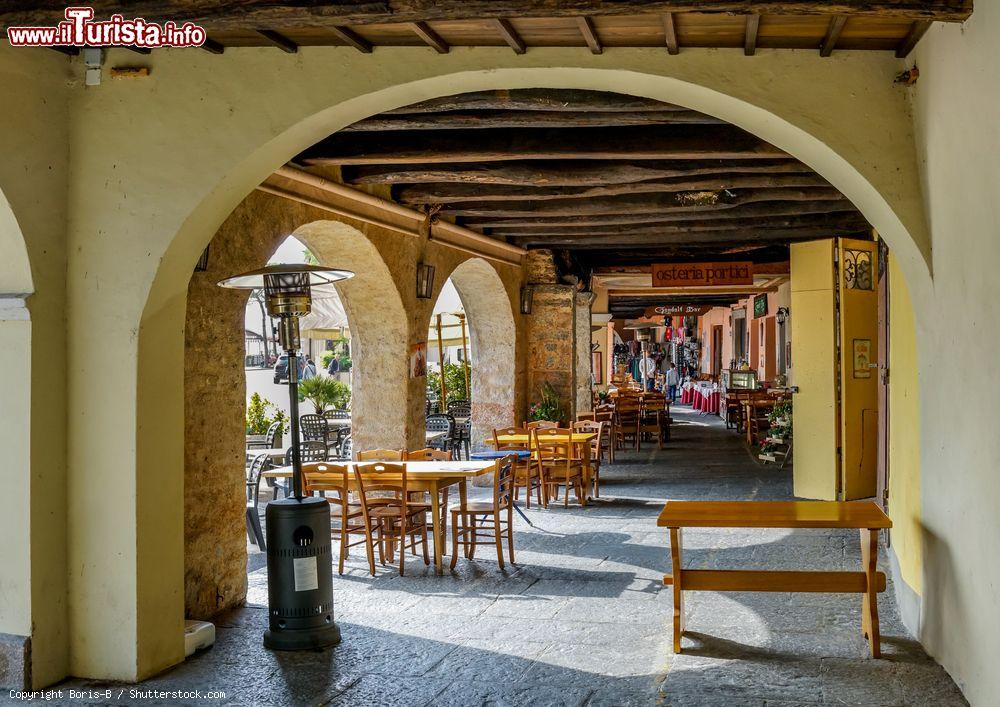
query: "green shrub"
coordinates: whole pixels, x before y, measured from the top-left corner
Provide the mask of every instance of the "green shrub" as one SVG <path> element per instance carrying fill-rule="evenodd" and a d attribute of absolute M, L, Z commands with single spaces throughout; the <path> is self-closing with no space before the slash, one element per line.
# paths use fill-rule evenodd
<path fill-rule="evenodd" d="M 446 363 L 444 367 L 447 398 L 445 403 L 457 400 L 471 400 L 471 392 L 466 385 L 466 373 L 468 369 L 471 383 L 471 369 L 467 361 L 459 363 Z M 441 390 L 440 373 L 436 371 L 427 371 L 427 399 L 439 399 Z"/>
<path fill-rule="evenodd" d="M 348 385 L 328 376 L 318 376 L 298 382 L 298 398 L 300 402 L 307 400 L 312 403 L 317 414 L 322 414 L 327 408 L 340 409 L 346 409 L 350 401 L 351 391 Z"/>
<path fill-rule="evenodd" d="M 272 423 L 277 422 L 283 423 L 281 430 L 284 434 L 287 428 L 288 421 L 285 412 L 270 401 L 261 397 L 258 393 L 254 393 L 249 401 L 246 412 L 246 434 L 265 434 Z M 272 409 L 274 414 L 268 414 Z"/>
<path fill-rule="evenodd" d="M 536 421 L 544 420 L 545 421 L 562 422 L 565 418 L 565 414 L 558 395 L 551 383 L 545 382 L 540 391 L 540 401 L 532 405 L 529 412 L 529 416 L 531 420 Z"/>

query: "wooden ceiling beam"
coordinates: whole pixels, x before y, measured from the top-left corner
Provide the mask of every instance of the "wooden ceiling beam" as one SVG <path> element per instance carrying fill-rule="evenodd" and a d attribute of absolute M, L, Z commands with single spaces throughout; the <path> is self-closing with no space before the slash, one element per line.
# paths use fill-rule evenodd
<path fill-rule="evenodd" d="M 592 21 L 589 17 L 583 16 L 577 17 L 577 23 L 582 36 L 593 54 L 603 54 L 603 46 L 597 34 Z"/>
<path fill-rule="evenodd" d="M 707 211 L 731 208 L 747 203 L 794 201 L 802 202 L 817 201 L 840 201 L 845 199 L 840 192 L 832 188 L 788 188 L 782 189 L 743 190 L 730 194 L 723 194 L 713 201 L 691 199 L 688 192 L 673 194 L 645 194 L 595 198 L 587 200 L 570 199 L 532 202 L 473 202 L 444 205 L 440 212 L 458 216 L 506 218 L 572 216 L 603 214 L 623 214 L 696 211 Z"/>
<path fill-rule="evenodd" d="M 225 50 L 225 46 L 221 43 L 210 38 L 206 38 L 205 42 L 200 48 L 210 53 L 219 55 L 223 54 Z"/>
<path fill-rule="evenodd" d="M 372 53 L 373 49 L 373 44 L 350 28 L 345 26 L 333 25 L 328 30 L 341 41 L 363 53 Z"/>
<path fill-rule="evenodd" d="M 492 21 L 498 32 L 516 54 L 525 54 L 527 48 L 524 41 L 517 32 L 509 20 L 505 18 L 497 18 Z"/>
<path fill-rule="evenodd" d="M 512 161 L 501 163 L 407 164 L 367 165 L 345 167 L 342 172 L 345 181 L 354 184 L 393 184 L 397 183 L 420 184 L 445 182 L 472 185 L 505 185 L 515 187 L 589 187 L 613 184 L 632 184 L 655 179 L 684 178 L 713 175 L 754 174 L 815 174 L 810 168 L 797 160 L 785 159 L 744 160 L 629 161 L 608 160 L 604 161 Z"/>
<path fill-rule="evenodd" d="M 297 161 L 313 165 L 335 164 L 342 165 L 497 161 L 532 159 L 633 159 L 648 160 L 671 159 L 758 159 L 763 158 L 788 159 L 787 153 L 761 139 L 734 127 L 677 125 L 665 130 L 652 126 L 640 126 L 628 128 L 596 128 L 533 130 L 522 129 L 496 130 L 407 131 L 392 133 L 335 133 L 298 155 Z"/>
<path fill-rule="evenodd" d="M 693 212 L 665 213 L 661 212 L 582 216 L 573 216 L 558 218 L 509 219 L 498 220 L 484 219 L 465 219 L 464 224 L 477 228 L 488 228 L 504 234 L 515 235 L 519 232 L 540 233 L 550 230 L 579 227 L 582 231 L 589 227 L 599 227 L 609 225 L 682 222 L 759 219 L 772 219 L 822 215 L 826 217 L 834 217 L 839 214 L 849 214 L 860 219 L 860 214 L 847 199 L 836 201 L 799 202 L 765 202 L 725 209 Z"/>
<path fill-rule="evenodd" d="M 670 55 L 678 55 L 680 49 L 676 33 L 674 13 L 668 12 L 661 16 L 665 35 L 665 44 Z"/>
<path fill-rule="evenodd" d="M 756 52 L 760 21 L 761 18 L 759 14 L 749 14 L 746 16 L 745 31 L 744 50 L 746 56 L 753 56 Z"/>
<path fill-rule="evenodd" d="M 400 203 L 421 205 L 454 203 L 470 201 L 544 201 L 569 198 L 583 199 L 641 193 L 655 193 L 752 188 L 829 187 L 828 182 L 816 174 L 752 174 L 724 174 L 706 177 L 689 177 L 587 187 L 549 187 L 467 184 L 450 182 L 405 185 L 394 189 L 394 196 Z"/>
<path fill-rule="evenodd" d="M 722 125 L 726 123 L 720 119 L 694 111 L 676 111 L 666 112 L 642 111 L 627 113 L 593 112 L 570 113 L 570 112 L 472 110 L 400 115 L 380 114 L 345 127 L 341 132 L 368 132 L 392 130 L 445 130 L 468 129 L 548 128 L 623 127 L 651 125 L 696 124 L 705 125 Z"/>
<path fill-rule="evenodd" d="M 211 30 L 237 30 L 252 27 L 319 27 L 444 20 L 477 20 L 507 17 L 566 17 L 684 12 L 784 15 L 850 15 L 867 17 L 959 22 L 967 20 L 973 11 L 973 0 L 618 0 L 611 2 L 596 0 L 385 0 L 381 2 L 312 0 L 284 3 L 267 0 L 241 0 L 237 2 L 218 2 L 214 0 L 138 0 L 127 7 L 131 16 L 140 16 L 150 22 L 195 22 Z M 0 4 L 0 23 L 1 27 L 53 25 L 64 19 L 62 5 L 15 0 L 3 0 Z M 98 18 L 122 12 L 121 1 L 95 0 L 91 3 Z"/>
<path fill-rule="evenodd" d="M 861 215 L 855 211 L 790 217 L 753 217 L 686 221 L 682 220 L 626 225 L 597 225 L 590 228 L 563 228 L 553 227 L 548 230 L 530 230 L 526 232 L 504 229 L 492 230 L 492 236 L 502 236 L 514 239 L 528 239 L 533 241 L 566 240 L 581 240 L 597 236 L 614 237 L 633 235 L 657 235 L 730 231 L 743 231 L 814 228 L 857 232 L 869 228 Z"/>
<path fill-rule="evenodd" d="M 385 112 L 381 115 L 389 115 L 479 110 L 543 111 L 547 112 L 560 111 L 575 113 L 588 112 L 687 111 L 687 108 L 646 98 L 631 96 L 610 92 L 570 89 L 503 89 L 465 93 L 428 100 Z"/>
<path fill-rule="evenodd" d="M 287 53 L 298 53 L 298 45 L 294 42 L 278 32 L 270 29 L 257 29 L 256 32 L 262 36 L 275 46 Z"/>
<path fill-rule="evenodd" d="M 848 18 L 842 14 L 831 18 L 826 34 L 821 44 L 820 53 L 821 57 L 829 57 L 833 52 L 845 26 Z"/>
<path fill-rule="evenodd" d="M 772 245 L 859 234 L 861 229 L 843 228 L 798 228 L 794 229 L 759 229 L 752 231 L 739 231 L 729 230 L 693 233 L 689 231 L 673 234 L 657 233 L 622 235 L 611 238 L 599 235 L 586 238 L 523 238 L 511 239 L 512 243 L 526 249 L 537 248 L 566 248 L 576 250 L 611 250 L 630 247 L 641 248 L 653 248 L 675 245 L 709 245 L 717 247 L 729 247 L 761 244 Z"/>
<path fill-rule="evenodd" d="M 932 23 L 929 21 L 915 21 L 907 35 L 896 50 L 896 58 L 906 58 L 930 28 Z"/>
<path fill-rule="evenodd" d="M 614 265 L 600 264 L 592 267 L 592 274 L 599 275 L 640 274 L 651 274 L 651 265 Z M 790 261 L 786 259 L 779 261 L 769 261 L 765 263 L 755 263 L 754 275 L 790 275 Z"/>
<path fill-rule="evenodd" d="M 410 23 L 410 26 L 414 32 L 419 37 L 428 45 L 436 50 L 439 54 L 447 54 L 450 50 L 450 45 L 442 39 L 438 33 L 425 22 L 419 21 Z"/>

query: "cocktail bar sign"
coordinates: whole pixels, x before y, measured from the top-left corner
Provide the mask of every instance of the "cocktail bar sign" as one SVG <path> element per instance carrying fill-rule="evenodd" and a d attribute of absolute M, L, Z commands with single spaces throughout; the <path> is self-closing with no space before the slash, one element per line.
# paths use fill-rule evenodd
<path fill-rule="evenodd" d="M 651 269 L 653 287 L 687 287 L 729 285 L 753 285 L 753 262 L 693 263 L 654 264 Z"/>
<path fill-rule="evenodd" d="M 206 42 L 207 34 L 204 28 L 191 22 L 180 23 L 168 21 L 162 23 L 148 22 L 142 18 L 126 19 L 122 14 L 113 14 L 108 20 L 94 21 L 95 13 L 93 7 L 67 7 L 64 12 L 65 19 L 52 26 L 31 26 L 9 27 L 6 33 L 11 46 L 32 47 L 98 47 L 117 46 L 143 48 L 180 47 L 200 47 Z"/>

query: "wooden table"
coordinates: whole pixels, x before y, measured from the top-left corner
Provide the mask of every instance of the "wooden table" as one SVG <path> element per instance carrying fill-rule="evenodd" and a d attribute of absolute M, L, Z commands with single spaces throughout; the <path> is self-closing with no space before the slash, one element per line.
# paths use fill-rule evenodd
<path fill-rule="evenodd" d="M 412 491 L 427 491 L 431 497 L 432 536 L 434 540 L 434 564 L 438 573 L 442 572 L 443 565 L 442 558 L 443 534 L 440 525 L 440 490 L 458 484 L 460 504 L 464 508 L 467 502 L 467 479 L 491 473 L 498 463 L 494 461 L 411 461 L 406 463 L 408 484 L 412 484 Z M 284 466 L 264 472 L 262 476 L 266 478 L 290 478 L 292 474 L 292 466 Z M 349 480 L 351 490 L 356 490 L 356 483 L 353 476 L 353 467 L 360 462 L 331 462 L 331 464 L 347 465 L 352 471 Z"/>
<path fill-rule="evenodd" d="M 877 571 L 878 529 L 892 528 L 892 522 L 874 502 L 824 502 L 804 501 L 782 502 L 724 502 L 668 501 L 658 517 L 657 526 L 670 528 L 672 575 L 664 575 L 664 584 L 673 585 L 673 644 L 675 653 L 681 653 L 681 640 L 684 630 L 683 591 L 744 591 L 862 593 L 862 631 L 869 643 L 872 657 L 880 657 L 880 644 L 877 594 L 886 588 L 886 574 Z M 681 529 L 690 527 L 739 528 L 857 528 L 861 533 L 862 571 L 780 571 L 688 570 L 682 568 Z"/>
<path fill-rule="evenodd" d="M 584 478 L 584 503 L 590 494 L 590 482 L 592 471 L 589 443 L 597 437 L 596 433 L 581 433 L 573 432 L 571 441 L 576 445 L 587 445 L 580 457 L 583 462 Z M 496 441 L 489 439 L 485 440 L 487 444 L 492 446 L 498 442 L 502 446 L 520 446 L 527 448 L 531 442 L 528 434 L 503 434 L 497 436 Z M 569 488 L 565 492 L 569 494 Z"/>

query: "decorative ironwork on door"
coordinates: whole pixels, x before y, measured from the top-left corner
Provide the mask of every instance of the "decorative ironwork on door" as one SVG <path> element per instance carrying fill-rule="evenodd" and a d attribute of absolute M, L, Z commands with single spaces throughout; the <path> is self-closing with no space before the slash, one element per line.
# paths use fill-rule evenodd
<path fill-rule="evenodd" d="M 872 252 L 868 250 L 845 249 L 844 254 L 844 261 L 843 268 L 845 285 L 847 289 L 872 291 L 874 287 L 874 275 L 872 265 Z"/>

